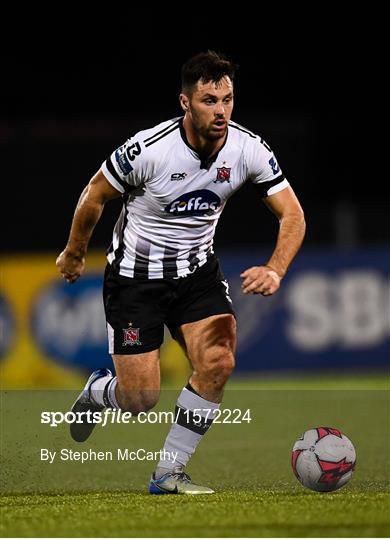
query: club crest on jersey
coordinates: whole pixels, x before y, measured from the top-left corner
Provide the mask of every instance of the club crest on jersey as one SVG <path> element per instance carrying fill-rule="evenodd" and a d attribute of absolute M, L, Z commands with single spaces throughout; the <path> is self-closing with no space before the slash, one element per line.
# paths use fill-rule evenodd
<path fill-rule="evenodd" d="M 122 346 L 126 346 L 129 345 L 131 346 L 136 345 L 140 345 L 142 344 L 139 339 L 139 328 L 134 328 L 130 325 L 128 329 L 123 329 L 123 341 Z"/>
<path fill-rule="evenodd" d="M 197 190 L 181 195 L 167 205 L 164 209 L 167 213 L 177 216 L 185 215 L 186 216 L 193 215 L 198 216 L 207 215 L 211 215 L 216 212 L 218 208 L 221 204 L 221 200 L 217 194 L 209 190 Z"/>
<path fill-rule="evenodd" d="M 230 180 L 231 168 L 223 167 L 219 168 L 217 168 L 217 175 L 215 181 L 214 179 L 214 183 L 221 182 L 230 182 Z"/>

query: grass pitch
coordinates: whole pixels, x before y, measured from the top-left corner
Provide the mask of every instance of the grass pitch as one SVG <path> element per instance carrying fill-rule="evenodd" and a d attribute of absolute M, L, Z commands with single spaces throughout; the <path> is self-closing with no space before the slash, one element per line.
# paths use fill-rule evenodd
<path fill-rule="evenodd" d="M 63 462 L 56 460 L 51 465 L 40 460 L 40 448 L 58 451 L 62 448 L 78 450 L 90 449 L 106 451 L 119 448 L 159 450 L 170 425 L 159 424 L 98 426 L 87 444 L 79 445 L 70 441 L 66 424 L 55 428 L 40 424 L 40 411 L 66 411 L 77 392 L 4 392 L 2 397 L 1 482 L 0 532 L 2 536 L 63 537 L 160 537 L 219 537 L 383 537 L 390 536 L 390 439 L 388 378 L 338 378 L 336 382 L 331 379 L 313 378 L 300 382 L 289 380 L 246 381 L 232 383 L 226 393 L 224 408 L 250 409 L 251 423 L 217 424 L 206 435 L 188 468 L 193 479 L 216 490 L 216 494 L 209 496 L 148 496 L 146 489 L 154 463 L 145 461 Z M 302 431 L 319 425 L 337 426 L 353 441 L 357 452 L 357 467 L 351 482 L 339 491 L 331 494 L 314 493 L 302 487 L 292 474 L 290 463 L 291 446 Z M 164 391 L 158 410 L 172 410 L 178 391 Z"/>

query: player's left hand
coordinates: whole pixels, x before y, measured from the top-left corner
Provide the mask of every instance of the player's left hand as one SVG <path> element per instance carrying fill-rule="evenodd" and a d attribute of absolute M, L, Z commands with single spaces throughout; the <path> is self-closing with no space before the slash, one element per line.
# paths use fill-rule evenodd
<path fill-rule="evenodd" d="M 280 288 L 281 277 L 271 268 L 267 266 L 256 266 L 248 269 L 241 273 L 239 277 L 243 278 L 242 289 L 245 294 L 251 293 L 254 294 L 261 294 L 264 296 L 268 296 L 273 294 Z"/>

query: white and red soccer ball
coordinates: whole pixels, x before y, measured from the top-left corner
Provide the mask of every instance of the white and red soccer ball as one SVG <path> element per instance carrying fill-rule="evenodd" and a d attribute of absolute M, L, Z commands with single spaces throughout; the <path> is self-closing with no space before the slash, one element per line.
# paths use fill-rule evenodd
<path fill-rule="evenodd" d="M 321 427 L 308 430 L 295 442 L 292 453 L 292 466 L 294 473 L 303 486 L 315 491 L 324 492 L 334 491 L 342 487 L 350 480 L 355 468 L 356 458 L 356 453 L 352 442 L 339 430 L 335 428 Z"/>

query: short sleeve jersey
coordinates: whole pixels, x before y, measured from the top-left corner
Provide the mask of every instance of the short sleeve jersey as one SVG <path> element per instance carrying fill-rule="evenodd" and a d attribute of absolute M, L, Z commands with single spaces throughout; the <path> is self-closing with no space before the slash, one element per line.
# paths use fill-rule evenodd
<path fill-rule="evenodd" d="M 229 197 L 248 180 L 257 187 L 261 197 L 265 198 L 286 188 L 289 184 L 285 178 L 271 149 L 263 139 L 233 121 L 229 122 L 228 131 L 224 144 L 211 159 L 205 161 L 187 141 L 181 118 L 176 118 L 139 132 L 114 151 L 102 165 L 101 170 L 113 187 L 123 194 L 123 208 L 114 229 L 112 242 L 107 255 L 109 262 L 117 267 L 122 276 L 154 279 L 185 277 L 204 264 L 213 250 L 213 240 L 218 220 Z"/>

